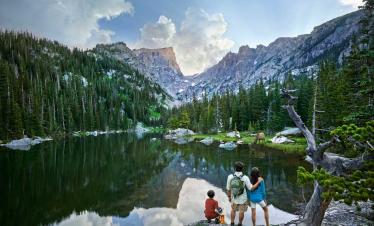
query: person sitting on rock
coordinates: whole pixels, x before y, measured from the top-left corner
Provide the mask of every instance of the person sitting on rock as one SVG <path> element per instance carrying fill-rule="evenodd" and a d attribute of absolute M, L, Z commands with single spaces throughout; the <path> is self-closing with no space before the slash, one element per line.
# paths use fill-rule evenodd
<path fill-rule="evenodd" d="M 218 202 L 214 199 L 215 193 L 213 190 L 209 190 L 207 193 L 208 198 L 206 199 L 205 204 L 205 211 L 204 209 L 205 216 L 207 219 L 209 224 L 213 218 L 218 225 L 219 222 L 219 215 L 216 210 L 216 209 L 220 208 L 218 206 Z"/>

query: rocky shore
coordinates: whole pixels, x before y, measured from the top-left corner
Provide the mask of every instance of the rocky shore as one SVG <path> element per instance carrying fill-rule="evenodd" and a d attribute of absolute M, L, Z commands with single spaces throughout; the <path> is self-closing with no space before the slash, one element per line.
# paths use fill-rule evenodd
<path fill-rule="evenodd" d="M 325 217 L 322 223 L 322 226 L 374 226 L 374 212 L 372 208 L 373 202 L 359 202 L 359 206 L 360 210 L 357 209 L 356 206 L 349 206 L 343 203 L 339 202 L 333 201 L 330 205 L 325 214 Z M 220 224 L 209 223 L 205 220 L 201 220 L 194 223 L 186 225 L 189 226 L 213 226 L 224 225 Z M 278 224 L 278 226 L 296 226 L 301 224 L 289 222 L 284 224 Z M 230 225 L 227 221 L 225 225 Z M 250 215 L 245 216 L 250 218 Z M 271 218 L 271 212 L 270 215 Z"/>

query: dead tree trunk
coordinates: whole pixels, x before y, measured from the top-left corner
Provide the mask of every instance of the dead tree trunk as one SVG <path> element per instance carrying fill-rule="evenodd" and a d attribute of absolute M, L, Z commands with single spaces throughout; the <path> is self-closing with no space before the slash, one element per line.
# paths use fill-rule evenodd
<path fill-rule="evenodd" d="M 328 171 L 330 174 L 338 176 L 343 175 L 354 170 L 361 168 L 365 160 L 364 156 L 353 159 L 343 157 L 330 153 L 324 153 L 328 148 L 332 146 L 335 142 L 339 141 L 337 137 L 333 137 L 330 141 L 317 145 L 315 135 L 311 133 L 295 110 L 293 105 L 295 99 L 298 99 L 290 94 L 297 90 L 290 90 L 282 89 L 281 91 L 282 97 L 287 99 L 287 103 L 284 107 L 287 111 L 294 124 L 300 129 L 307 142 L 306 154 L 310 158 L 313 165 L 313 170 L 317 170 L 318 167 L 321 167 Z M 304 213 L 301 225 L 316 226 L 321 225 L 326 210 L 330 204 L 330 200 L 323 200 L 322 195 L 323 191 L 323 187 L 319 185 L 316 180 L 314 183 L 314 191 L 312 196 L 308 202 L 306 207 Z"/>

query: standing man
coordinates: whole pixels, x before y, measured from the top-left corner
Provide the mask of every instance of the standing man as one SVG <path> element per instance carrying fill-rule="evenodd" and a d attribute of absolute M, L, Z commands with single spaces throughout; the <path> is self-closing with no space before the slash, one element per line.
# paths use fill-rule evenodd
<path fill-rule="evenodd" d="M 236 212 L 239 212 L 239 222 L 238 226 L 242 226 L 242 224 L 244 217 L 244 213 L 248 208 L 248 201 L 246 192 L 246 188 L 249 190 L 255 189 L 259 184 L 263 180 L 260 177 L 256 184 L 252 186 L 249 177 L 243 174 L 244 163 L 237 161 L 234 165 L 235 173 L 228 176 L 227 181 L 227 194 L 232 207 L 231 212 L 231 225 L 233 226 L 235 220 Z"/>

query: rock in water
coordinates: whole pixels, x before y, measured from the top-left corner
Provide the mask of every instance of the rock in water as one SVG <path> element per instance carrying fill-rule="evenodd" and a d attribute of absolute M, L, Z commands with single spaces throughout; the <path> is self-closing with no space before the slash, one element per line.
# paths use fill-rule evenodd
<path fill-rule="evenodd" d="M 271 139 L 272 143 L 282 144 L 283 143 L 294 143 L 294 141 L 290 139 L 288 139 L 288 138 L 284 136 L 281 136 L 279 137 L 276 136 Z"/>
<path fill-rule="evenodd" d="M 179 137 L 177 139 L 173 139 L 176 144 L 185 144 L 193 141 L 195 139 L 193 138 Z"/>
<path fill-rule="evenodd" d="M 202 140 L 200 142 L 206 145 L 211 145 L 213 142 L 213 138 L 211 137 L 207 137 Z"/>
<path fill-rule="evenodd" d="M 32 144 L 32 139 L 30 138 L 25 137 L 25 138 L 20 139 L 16 140 L 12 140 L 12 141 L 4 145 L 5 146 L 28 146 Z"/>
<path fill-rule="evenodd" d="M 16 140 L 12 140 L 12 141 L 6 144 L 1 144 L 1 146 L 7 147 L 7 148 L 15 150 L 30 150 L 33 145 L 39 144 L 45 141 L 49 141 L 53 139 L 49 137 L 46 138 L 36 137 L 32 139 L 27 137 L 24 137 L 24 138 Z"/>
<path fill-rule="evenodd" d="M 228 150 L 232 150 L 236 148 L 238 146 L 233 142 L 229 142 L 225 143 L 221 144 L 220 143 L 219 148 L 222 148 Z"/>

